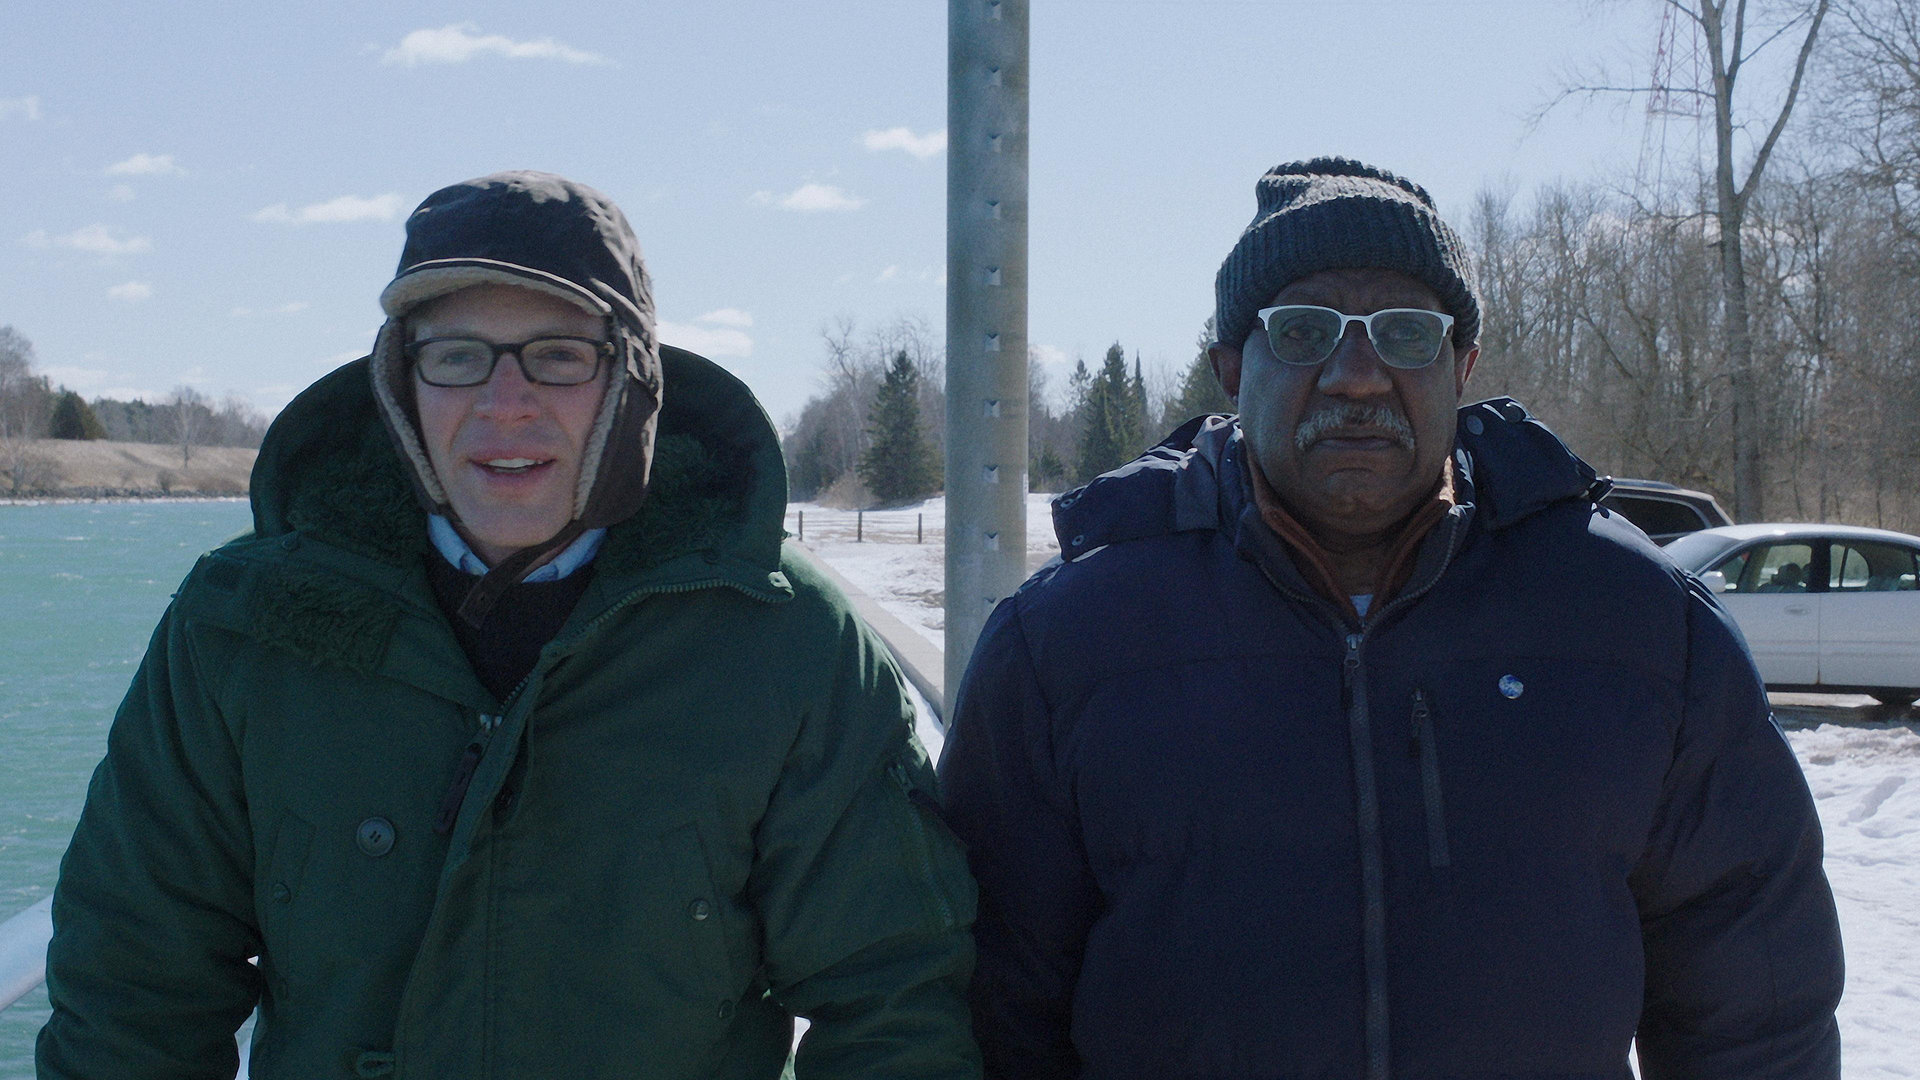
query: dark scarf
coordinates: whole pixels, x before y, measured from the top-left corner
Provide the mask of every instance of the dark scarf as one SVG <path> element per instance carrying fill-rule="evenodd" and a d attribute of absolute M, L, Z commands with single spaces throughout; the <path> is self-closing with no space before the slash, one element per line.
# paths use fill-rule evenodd
<path fill-rule="evenodd" d="M 533 669 L 544 646 L 557 635 L 593 578 L 594 564 L 590 562 L 557 581 L 517 583 L 504 590 L 478 626 L 472 625 L 458 613 L 477 578 L 456 568 L 435 552 L 423 554 L 433 592 L 480 682 L 503 703 Z"/>

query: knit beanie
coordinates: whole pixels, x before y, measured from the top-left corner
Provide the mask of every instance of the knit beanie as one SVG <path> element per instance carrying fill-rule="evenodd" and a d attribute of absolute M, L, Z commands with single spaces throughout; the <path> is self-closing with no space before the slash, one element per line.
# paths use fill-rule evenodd
<path fill-rule="evenodd" d="M 1283 286 L 1314 273 L 1328 269 L 1379 268 L 1400 271 L 1430 287 L 1455 320 L 1452 339 L 1457 349 L 1478 342 L 1480 311 L 1469 258 L 1458 236 L 1437 214 L 1431 197 L 1421 186 L 1392 173 L 1348 158 L 1323 157 L 1273 167 L 1256 184 L 1257 212 L 1222 265 L 1216 279 L 1215 337 L 1221 343 L 1239 348 L 1254 328 L 1257 313 Z"/>

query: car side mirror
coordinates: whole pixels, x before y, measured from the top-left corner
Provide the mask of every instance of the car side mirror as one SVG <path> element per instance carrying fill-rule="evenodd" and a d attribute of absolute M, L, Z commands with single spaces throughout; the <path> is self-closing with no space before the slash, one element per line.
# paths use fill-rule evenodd
<path fill-rule="evenodd" d="M 1700 575 L 1701 582 L 1712 592 L 1717 594 L 1727 592 L 1728 584 L 1724 573 L 1718 570 L 1712 570 Z"/>

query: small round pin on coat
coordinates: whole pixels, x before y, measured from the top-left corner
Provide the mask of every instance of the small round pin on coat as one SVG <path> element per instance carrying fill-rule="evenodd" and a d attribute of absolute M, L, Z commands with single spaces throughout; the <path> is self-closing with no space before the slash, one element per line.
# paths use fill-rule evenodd
<path fill-rule="evenodd" d="M 1501 677 L 1497 685 L 1500 693 L 1508 699 L 1516 699 L 1522 695 L 1525 689 L 1522 681 L 1513 675 L 1509 674 Z"/>

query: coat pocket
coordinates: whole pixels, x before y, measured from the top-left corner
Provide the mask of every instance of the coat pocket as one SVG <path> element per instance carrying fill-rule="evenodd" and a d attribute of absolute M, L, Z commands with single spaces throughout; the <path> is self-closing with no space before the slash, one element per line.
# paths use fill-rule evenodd
<path fill-rule="evenodd" d="M 283 812 L 273 830 L 262 874 L 255 881 L 262 939 L 260 962 L 262 971 L 278 995 L 284 997 L 287 993 L 289 941 L 293 910 L 305 884 L 306 869 L 314 835 L 314 826 L 289 809 Z"/>
<path fill-rule="evenodd" d="M 719 894 L 697 826 L 689 823 L 664 833 L 657 841 L 655 870 L 665 884 L 663 916 L 676 927 L 680 949 L 667 952 L 678 952 L 683 971 L 675 973 L 687 993 L 717 1001 L 737 998 L 747 981 L 745 972 L 751 965 L 736 965 L 729 949 L 729 929 L 737 920 L 732 899 Z"/>
<path fill-rule="evenodd" d="M 1435 868 L 1450 867 L 1450 855 L 1445 821 L 1444 804 L 1431 701 L 1425 690 L 1415 689 L 1412 701 L 1412 753 L 1418 759 L 1425 812 L 1429 865 Z"/>

